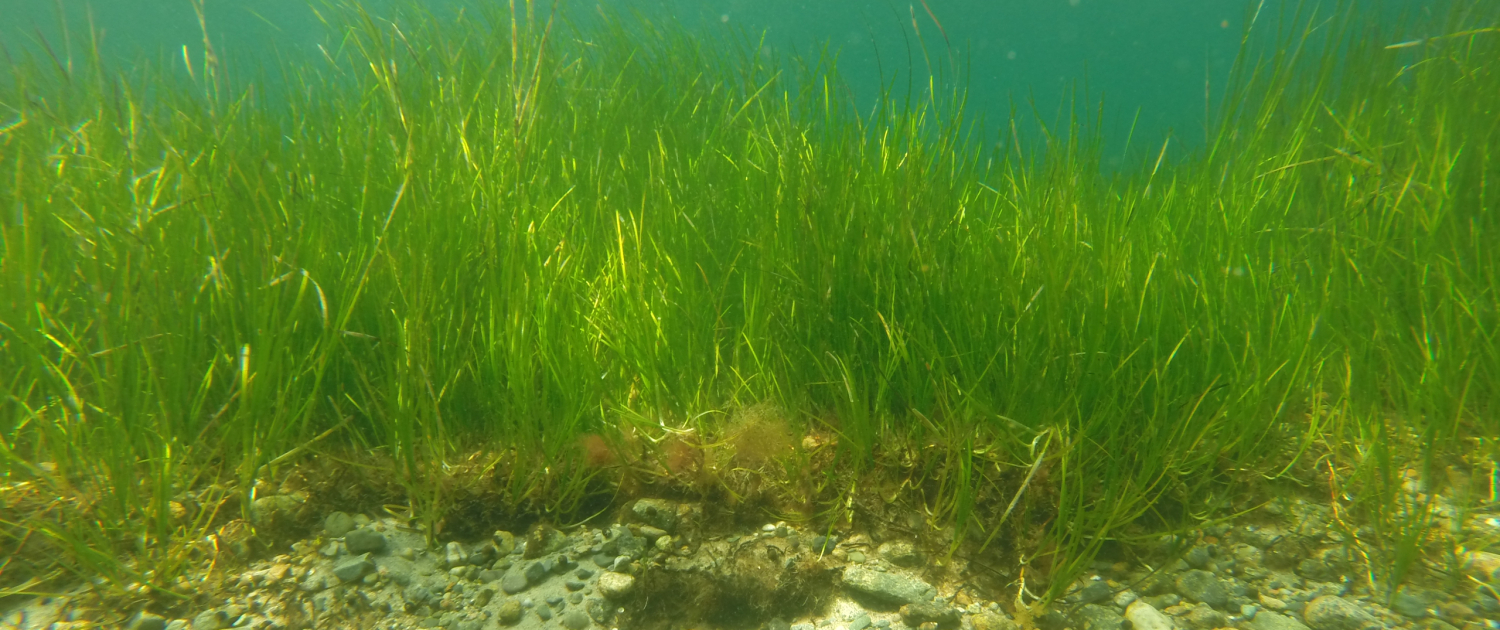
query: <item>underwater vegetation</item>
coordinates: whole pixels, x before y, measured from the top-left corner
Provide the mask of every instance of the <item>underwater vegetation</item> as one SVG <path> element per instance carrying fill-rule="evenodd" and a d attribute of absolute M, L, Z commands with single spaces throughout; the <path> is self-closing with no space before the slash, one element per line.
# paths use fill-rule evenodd
<path fill-rule="evenodd" d="M 300 526 L 256 513 L 272 496 L 399 509 L 435 541 L 495 529 L 490 520 L 580 522 L 635 496 L 711 497 L 731 516 L 784 518 L 835 531 L 857 525 L 871 500 L 913 507 L 927 533 L 952 549 L 1021 567 L 1041 600 L 1056 599 L 1106 545 L 1143 541 L 1248 508 L 1277 487 L 1332 497 L 1385 585 L 1489 543 L 1431 529 L 1430 504 L 1402 489 L 1412 478 L 1459 485 L 1473 510 L 1497 505 L 1500 218 L 1500 4 L 1470 1 L 1409 26 L 1429 32 L 1419 41 L 1385 33 L 1348 5 L 1253 21 L 1244 52 L 1203 147 L 1169 159 L 1165 142 L 1142 163 L 1111 174 L 1100 169 L 1102 141 L 1083 104 L 1023 142 L 1024 115 L 986 129 L 966 118 L 962 88 L 887 89 L 873 108 L 852 103 L 831 56 L 787 61 L 638 20 L 607 18 L 583 28 L 525 4 L 444 20 L 410 7 L 388 22 L 349 4 L 321 9 L 332 33 L 321 58 L 244 71 L 211 51 L 125 73 L 90 48 L 9 54 L 0 81 L 0 538 L 3 593 L 42 592 L 76 576 L 167 598 L 184 563 L 254 553 L 230 533 L 250 531 L 266 545 Z"/>

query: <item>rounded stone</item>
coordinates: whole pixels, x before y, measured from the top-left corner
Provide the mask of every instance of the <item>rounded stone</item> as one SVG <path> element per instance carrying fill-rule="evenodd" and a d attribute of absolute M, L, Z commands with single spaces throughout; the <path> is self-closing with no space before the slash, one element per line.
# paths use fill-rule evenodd
<path fill-rule="evenodd" d="M 357 527 L 356 522 L 349 514 L 342 512 L 333 512 L 325 518 L 324 525 L 325 532 L 331 537 L 337 538 L 342 537 Z"/>
<path fill-rule="evenodd" d="M 1191 600 L 1207 604 L 1214 607 L 1222 607 L 1228 603 L 1229 597 L 1219 578 L 1209 571 L 1196 569 L 1185 572 L 1178 577 L 1175 584 L 1179 594 Z"/>
<path fill-rule="evenodd" d="M 387 542 L 385 536 L 381 533 L 368 528 L 362 528 L 348 532 L 345 536 L 345 546 L 348 553 L 352 555 L 357 555 L 369 552 L 379 552 L 385 549 Z"/>
<path fill-rule="evenodd" d="M 501 587 L 504 592 L 508 594 L 517 594 L 527 589 L 530 585 L 526 575 L 515 571 L 511 571 L 504 576 L 501 581 Z"/>
<path fill-rule="evenodd" d="M 597 586 L 600 593 L 609 599 L 618 600 L 629 596 L 634 590 L 636 580 L 634 576 L 615 572 L 604 572 L 598 577 Z"/>
<path fill-rule="evenodd" d="M 587 614 L 579 610 L 572 610 L 562 615 L 559 621 L 561 625 L 569 630 L 583 630 L 591 625 L 591 621 Z"/>
<path fill-rule="evenodd" d="M 520 621 L 524 613 L 524 611 L 520 603 L 513 599 L 508 599 L 501 604 L 497 612 L 497 616 L 500 622 L 506 625 L 512 625 Z"/>

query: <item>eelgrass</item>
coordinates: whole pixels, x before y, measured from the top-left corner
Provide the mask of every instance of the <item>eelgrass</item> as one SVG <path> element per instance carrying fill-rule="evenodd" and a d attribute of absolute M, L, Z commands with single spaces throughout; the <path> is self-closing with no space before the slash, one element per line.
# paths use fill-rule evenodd
<path fill-rule="evenodd" d="M 93 53 L 73 67 L 46 57 L 11 61 L 0 103 L 4 251 L 0 251 L 0 467 L 8 495 L 4 536 L 23 551 L 45 538 L 67 552 L 50 565 L 29 554 L 10 584 L 57 569 L 164 587 L 187 558 L 186 545 L 250 506 L 283 468 L 306 456 L 353 446 L 381 454 L 405 489 L 412 512 L 435 537 L 449 507 L 445 478 L 457 458 L 483 452 L 514 506 L 564 519 L 588 517 L 582 502 L 615 474 L 588 463 L 578 437 L 592 433 L 621 452 L 676 431 L 723 436 L 723 411 L 771 401 L 811 428 L 837 435 L 839 468 L 800 490 L 820 526 L 845 522 L 873 464 L 921 489 L 931 522 L 981 546 L 1019 537 L 1028 571 L 1050 578 L 1043 600 L 1061 596 L 1107 540 L 1133 540 L 1223 515 L 1238 481 L 1317 476 L 1366 528 L 1354 544 L 1382 558 L 1378 584 L 1398 584 L 1427 547 L 1429 505 L 1401 488 L 1408 468 L 1429 479 L 1465 438 L 1495 442 L 1497 296 L 1495 290 L 1500 80 L 1486 61 L 1500 57 L 1497 10 L 1477 4 L 1455 9 L 1436 37 L 1401 48 L 1347 10 L 1277 43 L 1273 57 L 1244 57 L 1216 134 L 1197 158 L 1152 160 L 1133 175 L 1101 176 L 1098 134 L 1076 117 L 1029 150 L 1010 134 L 991 148 L 965 120 L 961 96 L 888 94 L 873 111 L 855 111 L 829 57 L 801 69 L 642 22 L 608 21 L 584 33 L 527 6 L 450 24 L 412 10 L 387 23 L 349 5 L 325 11 L 333 33 L 323 60 L 283 65 L 274 98 L 208 58 L 185 83 L 163 69 L 119 77 Z"/>

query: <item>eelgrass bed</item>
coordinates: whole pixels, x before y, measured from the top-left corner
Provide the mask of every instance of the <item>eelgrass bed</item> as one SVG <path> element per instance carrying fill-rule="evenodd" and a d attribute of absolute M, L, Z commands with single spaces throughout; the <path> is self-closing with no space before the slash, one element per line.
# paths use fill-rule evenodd
<path fill-rule="evenodd" d="M 1431 505 L 1401 490 L 1407 478 L 1463 474 L 1470 508 L 1496 505 L 1500 229 L 1500 5 L 1471 1 L 1423 24 L 1430 36 L 1406 42 L 1367 24 L 1350 6 L 1287 19 L 1298 26 L 1245 49 L 1206 146 L 1174 160 L 1163 143 L 1138 167 L 1102 174 L 1099 134 L 1080 116 L 1023 143 L 1016 118 L 988 132 L 966 120 L 962 90 L 885 94 L 873 109 L 855 109 L 830 57 L 789 63 L 634 20 L 608 20 L 582 30 L 523 6 L 446 21 L 410 9 L 388 22 L 350 5 L 325 10 L 332 34 L 321 58 L 245 74 L 207 50 L 184 66 L 120 73 L 91 49 L 10 56 L 0 81 L 0 501 L 0 588 L 40 593 L 74 576 L 169 590 L 176 571 L 238 524 L 273 540 L 273 524 L 241 521 L 298 466 L 325 471 L 320 501 L 400 504 L 434 541 L 495 526 L 475 519 L 581 521 L 637 495 L 708 496 L 730 513 L 767 514 L 834 530 L 856 523 L 862 495 L 910 504 L 952 546 L 1022 564 L 1056 598 L 1104 546 L 1219 518 L 1278 483 L 1305 486 L 1342 506 L 1387 585 L 1475 540 L 1428 530 Z"/>

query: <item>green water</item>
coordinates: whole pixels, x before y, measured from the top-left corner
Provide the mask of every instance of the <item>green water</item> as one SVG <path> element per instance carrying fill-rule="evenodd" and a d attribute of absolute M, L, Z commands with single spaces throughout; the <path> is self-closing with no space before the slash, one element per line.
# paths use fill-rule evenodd
<path fill-rule="evenodd" d="M 1052 126 L 1067 120 L 1060 108 L 1074 97 L 1089 108 L 1102 100 L 1102 123 L 1107 149 L 1103 166 L 1120 167 L 1128 139 L 1139 153 L 1153 153 L 1169 135 L 1177 147 L 1199 147 L 1205 139 L 1205 109 L 1218 106 L 1248 20 L 1257 14 L 1265 32 L 1299 10 L 1331 12 L 1335 3 L 1228 0 L 1058 0 L 1003 2 L 980 0 L 931 0 L 927 2 L 840 0 L 814 2 L 655 0 L 626 3 L 562 2 L 560 12 L 586 24 L 599 7 L 635 14 L 657 22 L 678 22 L 703 39 L 747 37 L 784 54 L 816 57 L 825 47 L 837 52 L 846 84 L 863 106 L 873 105 L 883 83 L 920 94 L 930 75 L 968 88 L 970 117 L 1004 122 L 1014 106 Z M 59 6 L 75 25 L 71 37 L 91 18 L 110 50 L 132 61 L 142 53 L 164 55 L 179 67 L 182 47 L 198 55 L 204 39 L 190 1 L 113 2 L 0 0 L 0 40 L 10 49 L 34 44 L 40 37 L 60 42 Z M 204 4 L 208 30 L 222 55 L 243 69 L 253 67 L 271 54 L 293 58 L 316 54 L 327 33 L 313 12 L 318 4 L 301 0 L 210 0 Z M 1359 3 L 1359 12 L 1387 15 L 1387 22 L 1398 24 L 1402 15 L 1435 11 L 1433 3 L 1402 0 Z M 420 3 L 439 15 L 451 15 L 466 4 L 449 0 L 427 0 Z M 388 14 L 391 0 L 365 2 L 375 15 Z"/>

